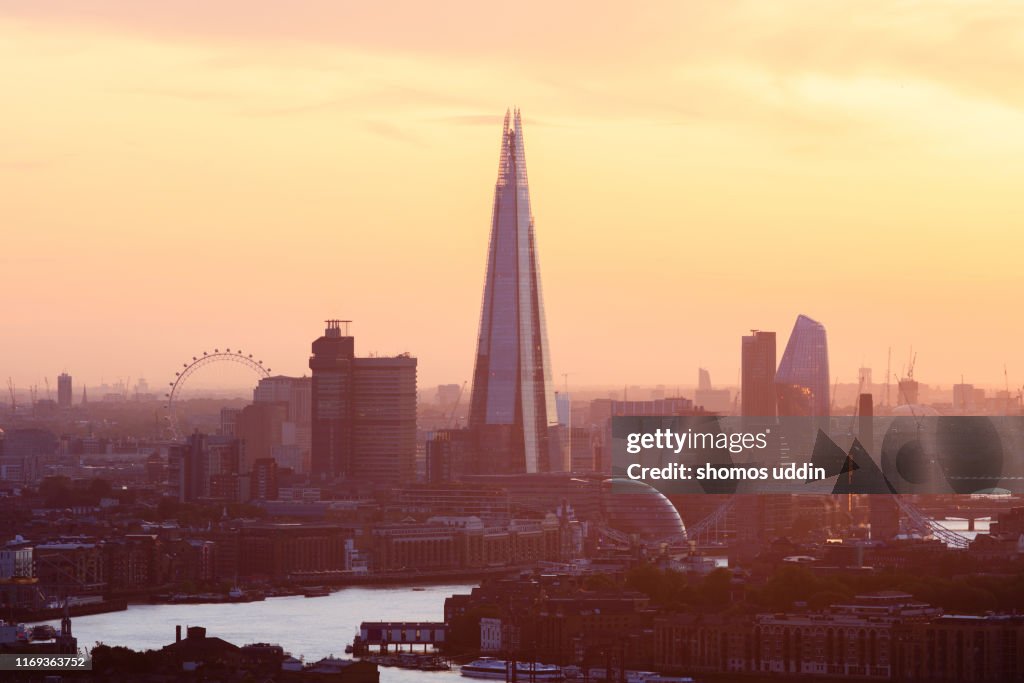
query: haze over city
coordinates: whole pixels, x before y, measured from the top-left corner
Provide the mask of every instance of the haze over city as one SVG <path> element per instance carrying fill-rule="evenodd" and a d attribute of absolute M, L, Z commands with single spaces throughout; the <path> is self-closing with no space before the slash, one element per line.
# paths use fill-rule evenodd
<path fill-rule="evenodd" d="M 419 358 L 420 386 L 468 380 L 472 373 L 501 118 L 509 104 L 522 107 L 554 374 L 576 384 L 692 384 L 699 364 L 720 384 L 736 383 L 740 336 L 754 326 L 787 336 L 799 312 L 825 323 L 834 377 L 854 383 L 858 365 L 872 366 L 880 382 L 891 345 L 897 374 L 914 346 L 922 382 L 1002 385 L 1004 362 L 1015 387 L 1024 381 L 1019 345 L 1024 322 L 1009 305 L 1020 279 L 1024 123 L 1019 5 L 981 2 L 879 3 L 648 3 L 643 9 L 525 3 L 503 12 L 466 3 L 365 5 L 241 3 L 149 5 L 109 0 L 84 13 L 69 3 L 0 4 L 0 77 L 6 85 L 0 176 L 3 186 L 4 376 L 24 387 L 68 369 L 83 384 L 142 375 L 159 387 L 187 357 L 217 346 L 243 347 L 285 374 L 305 373 L 309 347 L 327 316 L 353 319 L 359 354 L 410 352 Z"/>

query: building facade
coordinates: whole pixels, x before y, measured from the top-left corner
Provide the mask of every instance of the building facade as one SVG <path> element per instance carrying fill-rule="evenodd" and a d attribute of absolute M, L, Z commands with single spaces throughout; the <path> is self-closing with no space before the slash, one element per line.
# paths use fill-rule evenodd
<path fill-rule="evenodd" d="M 344 321 L 329 320 L 324 335 L 314 342 L 309 363 L 312 372 L 311 395 L 311 472 L 315 478 L 330 480 L 344 478 L 394 485 L 408 483 L 415 478 L 416 433 L 416 382 L 417 360 L 408 354 L 359 358 L 355 357 L 354 338 L 341 328 Z"/>
<path fill-rule="evenodd" d="M 557 439 L 557 419 L 550 364 L 533 217 L 531 209 L 520 112 L 507 113 L 503 125 L 498 178 L 495 189 L 491 230 L 469 418 L 470 428 L 477 430 L 479 469 L 480 473 L 531 473 L 547 470 L 552 458 L 550 448 L 560 449 Z"/>
<path fill-rule="evenodd" d="M 776 414 L 776 394 L 775 385 L 776 363 L 776 332 L 753 330 L 751 335 L 743 336 L 741 346 L 741 412 L 743 416 L 775 419 Z"/>
<path fill-rule="evenodd" d="M 788 417 L 799 416 L 823 418 L 830 415 L 829 366 L 826 330 L 822 324 L 801 314 L 797 319 L 776 373 L 775 384 L 779 415 Z"/>

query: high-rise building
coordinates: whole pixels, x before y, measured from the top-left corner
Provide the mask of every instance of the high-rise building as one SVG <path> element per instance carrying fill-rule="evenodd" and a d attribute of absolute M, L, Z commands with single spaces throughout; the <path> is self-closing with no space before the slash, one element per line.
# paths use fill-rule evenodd
<path fill-rule="evenodd" d="M 513 117 L 507 112 L 503 125 L 498 177 L 495 189 L 486 278 L 484 289 L 469 420 L 470 428 L 476 431 L 478 447 L 478 470 L 482 473 L 532 473 L 546 470 L 551 457 L 550 448 L 558 448 L 556 413 L 533 219 L 531 210 L 520 112 L 516 110 Z"/>
<path fill-rule="evenodd" d="M 417 399 L 416 381 L 417 360 L 406 353 L 398 356 L 358 358 L 354 361 L 353 399 L 354 411 L 352 456 L 348 476 L 353 479 L 398 485 L 412 482 L 415 478 Z"/>
<path fill-rule="evenodd" d="M 237 479 L 239 472 L 239 462 L 241 445 L 238 440 L 225 437 L 209 436 L 196 432 L 189 436 L 184 442 L 171 445 L 168 452 L 168 481 L 175 497 L 180 502 L 191 502 L 211 496 L 211 482 L 218 477 Z"/>
<path fill-rule="evenodd" d="M 254 461 L 272 459 L 274 448 L 282 443 L 283 427 L 287 420 L 288 406 L 286 402 L 255 402 L 245 407 L 238 413 L 235 423 L 234 436 L 242 442 L 242 459 L 240 465 L 240 473 L 250 473 Z"/>
<path fill-rule="evenodd" d="M 328 478 L 343 476 L 348 470 L 351 456 L 353 411 L 351 402 L 352 384 L 352 367 L 354 359 L 354 338 L 348 335 L 347 322 L 344 336 L 340 320 L 328 320 L 324 335 L 313 342 L 309 366 L 312 372 L 311 399 L 311 472 L 315 477 Z"/>
<path fill-rule="evenodd" d="M 254 403 L 281 403 L 287 406 L 286 420 L 282 425 L 280 442 L 274 444 L 275 453 L 274 457 L 279 466 L 291 467 L 299 472 L 307 472 L 310 458 L 311 440 L 311 377 L 291 377 L 279 375 L 261 379 L 254 391 Z M 285 457 L 286 453 L 295 457 Z"/>
<path fill-rule="evenodd" d="M 72 407 L 72 377 L 65 372 L 58 376 L 58 406 L 65 409 Z"/>
<path fill-rule="evenodd" d="M 417 360 L 407 354 L 390 357 L 382 356 L 355 358 L 354 338 L 341 328 L 344 321 L 330 320 L 324 335 L 313 343 L 309 364 L 312 371 L 311 394 L 311 472 L 315 478 L 330 479 L 342 477 L 397 485 L 410 482 L 415 476 L 416 430 L 416 378 Z"/>
<path fill-rule="evenodd" d="M 975 408 L 975 388 L 973 384 L 960 383 L 953 385 L 953 408 L 955 411 L 966 412 Z"/>
<path fill-rule="evenodd" d="M 751 335 L 742 337 L 741 354 L 741 415 L 749 417 L 776 418 L 776 397 L 775 384 L 776 362 L 776 332 L 753 330 Z"/>
<path fill-rule="evenodd" d="M 778 402 L 778 415 L 785 416 L 829 417 L 830 410 L 829 372 L 826 330 L 822 324 L 804 315 L 799 315 L 786 346 L 775 377 L 775 385 Z"/>
<path fill-rule="evenodd" d="M 708 412 L 719 413 L 729 411 L 731 406 L 729 389 L 715 389 L 712 385 L 709 371 L 704 368 L 699 368 L 698 375 L 698 385 L 694 397 L 694 403 Z"/>

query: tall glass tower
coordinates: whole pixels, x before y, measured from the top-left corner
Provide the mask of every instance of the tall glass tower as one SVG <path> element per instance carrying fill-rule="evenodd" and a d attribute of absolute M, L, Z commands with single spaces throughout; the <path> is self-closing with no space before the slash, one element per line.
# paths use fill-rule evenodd
<path fill-rule="evenodd" d="M 475 469 L 481 473 L 529 473 L 547 471 L 555 447 L 553 433 L 558 424 L 551 372 L 533 219 L 531 210 L 520 111 L 506 112 L 502 134 L 498 177 L 495 189 L 487 268 L 468 425 L 476 431 L 478 458 Z"/>
<path fill-rule="evenodd" d="M 775 383 L 779 416 L 829 417 L 830 412 L 829 371 L 826 331 L 822 324 L 804 315 L 799 315 L 790 336 L 776 374 Z"/>

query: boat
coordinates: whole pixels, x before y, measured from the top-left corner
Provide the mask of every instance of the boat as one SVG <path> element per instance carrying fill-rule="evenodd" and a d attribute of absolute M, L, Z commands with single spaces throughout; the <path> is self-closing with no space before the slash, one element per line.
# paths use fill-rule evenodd
<path fill-rule="evenodd" d="M 56 630 L 52 625 L 46 624 L 33 626 L 29 631 L 29 640 L 37 641 L 55 640 L 58 634 Z"/>
<path fill-rule="evenodd" d="M 508 661 L 490 658 L 481 658 L 461 667 L 461 674 L 466 677 L 504 680 L 509 678 Z M 562 681 L 564 677 L 561 667 L 553 665 L 517 661 L 516 666 L 515 678 L 526 681 L 532 680 L 539 681 Z"/>
<path fill-rule="evenodd" d="M 330 595 L 330 591 L 328 587 L 317 586 L 315 587 L 310 587 L 303 590 L 303 594 L 306 598 L 323 597 Z"/>

